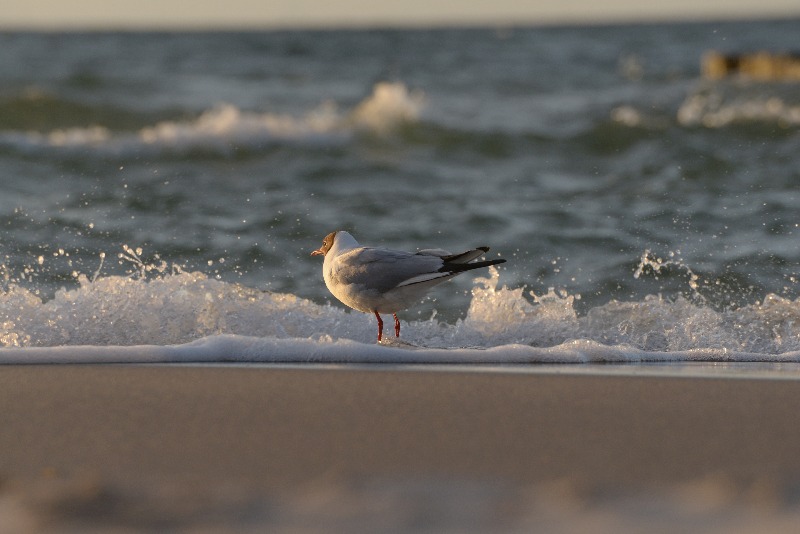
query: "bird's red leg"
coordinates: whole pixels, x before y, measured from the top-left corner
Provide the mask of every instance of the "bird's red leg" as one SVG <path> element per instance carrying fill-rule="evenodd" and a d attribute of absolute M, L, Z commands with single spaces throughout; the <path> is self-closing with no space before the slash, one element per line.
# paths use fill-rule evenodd
<path fill-rule="evenodd" d="M 378 323 L 378 339 L 377 337 L 378 342 L 380 342 L 382 338 L 383 322 L 378 312 L 376 310 L 374 313 L 377 319 Z"/>
<path fill-rule="evenodd" d="M 399 337 L 400 335 L 400 323 L 398 318 L 396 314 L 393 314 L 393 315 L 395 322 L 395 329 L 396 337 Z"/>

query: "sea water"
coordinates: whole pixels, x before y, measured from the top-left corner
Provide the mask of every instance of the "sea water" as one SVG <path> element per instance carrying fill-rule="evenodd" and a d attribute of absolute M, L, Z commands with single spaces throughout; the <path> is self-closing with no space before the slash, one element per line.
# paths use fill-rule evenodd
<path fill-rule="evenodd" d="M 0 61 L 0 342 L 3 358 L 65 361 L 73 358 L 170 361 L 490 361 L 495 362 L 800 361 L 800 211 L 800 95 L 798 81 L 704 80 L 699 65 L 705 51 L 786 51 L 795 46 L 797 21 L 574 27 L 400 30 L 147 33 L 2 33 Z M 345 310 L 325 289 L 319 259 L 309 256 L 328 232 L 346 228 L 362 243 L 401 249 L 442 248 L 456 252 L 484 244 L 509 261 L 496 269 L 466 274 L 436 288 L 420 306 L 400 313 L 403 345 L 375 346 L 375 317 Z"/>

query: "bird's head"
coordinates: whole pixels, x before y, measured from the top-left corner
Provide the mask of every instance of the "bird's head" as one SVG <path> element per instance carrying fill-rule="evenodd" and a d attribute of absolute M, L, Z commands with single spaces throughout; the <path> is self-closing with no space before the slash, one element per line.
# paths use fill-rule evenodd
<path fill-rule="evenodd" d="M 321 247 L 311 252 L 311 256 L 322 255 L 324 256 L 331 248 L 333 246 L 337 232 L 330 232 L 324 239 Z"/>

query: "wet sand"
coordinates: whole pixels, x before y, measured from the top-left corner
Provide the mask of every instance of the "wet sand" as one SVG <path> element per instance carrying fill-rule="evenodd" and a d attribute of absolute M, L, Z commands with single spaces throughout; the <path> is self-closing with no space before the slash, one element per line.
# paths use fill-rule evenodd
<path fill-rule="evenodd" d="M 457 496 L 468 486 L 490 493 L 499 488 L 552 488 L 553 484 L 617 495 L 653 494 L 710 480 L 739 494 L 767 486 L 783 505 L 793 500 L 800 475 L 800 380 L 606 376 L 405 369 L 401 366 L 315 366 L 286 368 L 265 366 L 52 365 L 0 367 L 0 472 L 8 493 L 30 510 L 45 486 L 90 481 L 95 493 L 116 487 L 119 492 L 156 495 L 172 487 L 186 503 L 196 494 L 208 500 L 213 488 L 226 488 L 237 495 L 264 495 L 293 502 L 315 487 L 339 488 L 338 497 L 353 503 L 352 488 L 413 486 L 420 491 L 433 485 Z M 92 513 L 81 515 L 80 521 L 91 521 Z"/>

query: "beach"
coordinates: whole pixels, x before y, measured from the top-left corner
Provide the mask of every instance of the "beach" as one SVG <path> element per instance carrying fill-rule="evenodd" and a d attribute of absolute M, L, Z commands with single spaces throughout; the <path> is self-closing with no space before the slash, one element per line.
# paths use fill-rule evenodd
<path fill-rule="evenodd" d="M 777 528 L 798 518 L 797 488 L 800 477 L 800 428 L 795 424 L 800 401 L 800 381 L 709 373 L 697 377 L 655 372 L 644 376 L 613 372 L 589 373 L 575 365 L 548 372 L 501 367 L 365 365 L 68 365 L 10 366 L 0 367 L 0 429 L 0 472 L 3 482 L 0 510 L 30 532 L 119 528 L 227 531 L 254 531 L 265 526 L 346 531 L 354 526 L 392 527 L 397 531 L 425 531 L 438 525 L 461 531 L 513 530 L 548 519 L 568 530 L 600 511 L 618 531 L 662 524 L 668 529 L 697 519 L 707 532 L 735 524 Z"/>

